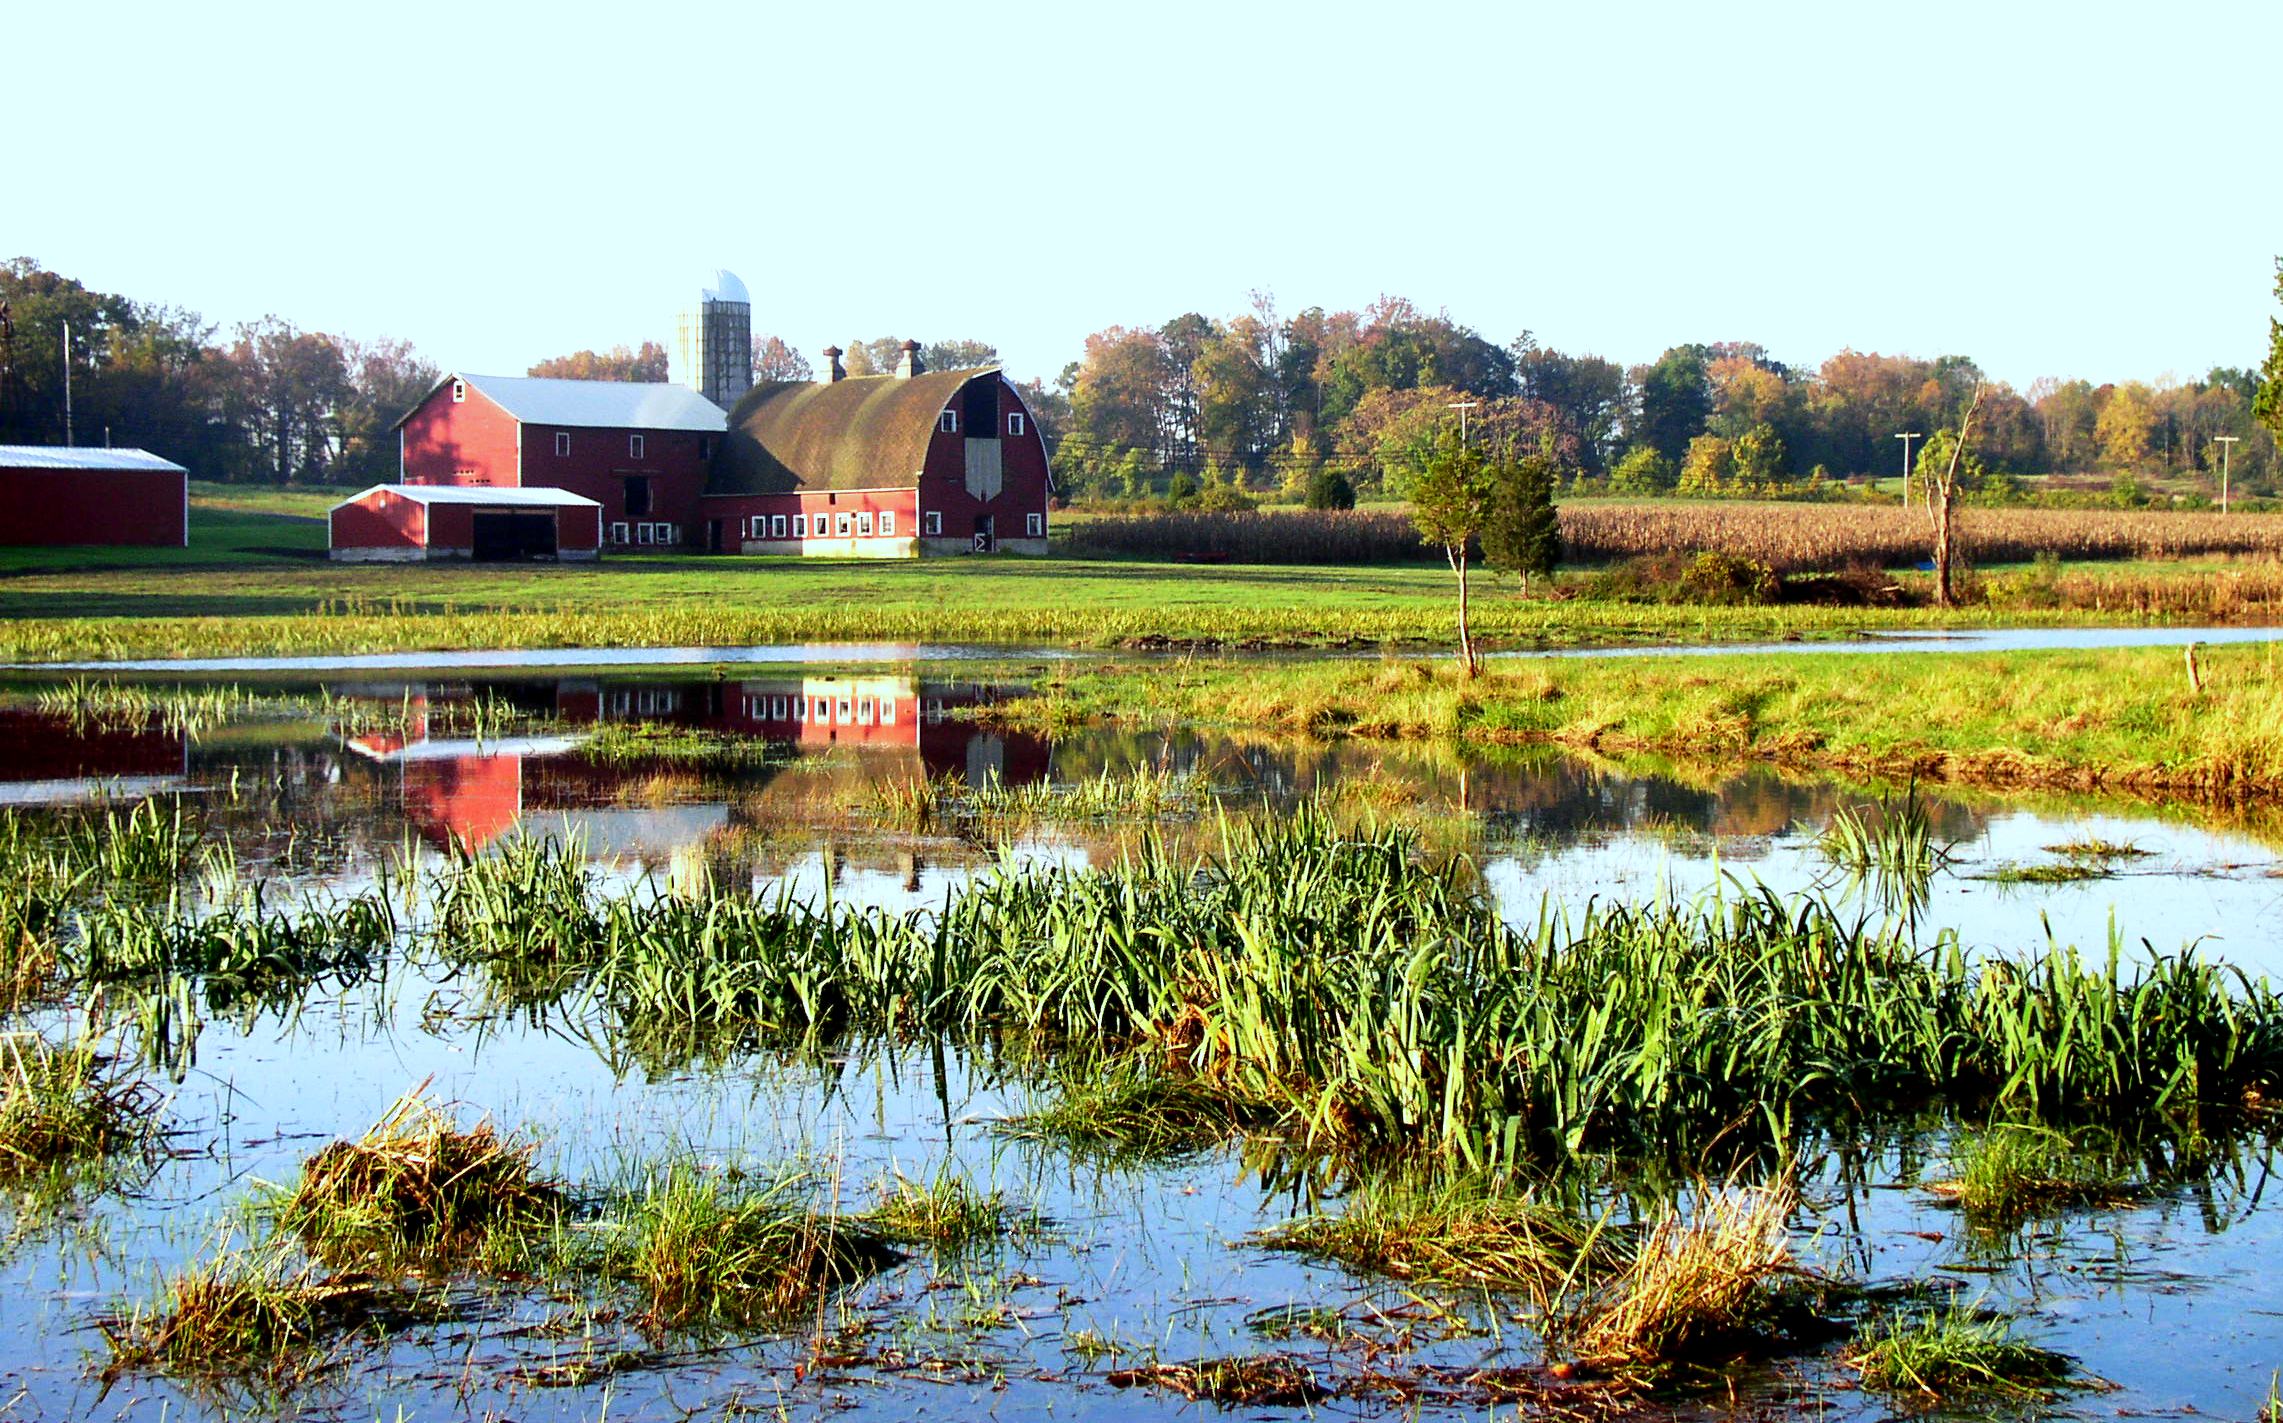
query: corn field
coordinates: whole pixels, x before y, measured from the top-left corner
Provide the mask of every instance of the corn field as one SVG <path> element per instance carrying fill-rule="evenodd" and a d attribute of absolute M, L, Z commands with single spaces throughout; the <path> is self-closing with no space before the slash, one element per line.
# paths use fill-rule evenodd
<path fill-rule="evenodd" d="M 1705 549 L 1749 557 L 1782 572 L 1834 570 L 1853 564 L 1910 565 L 1929 557 L 1931 534 L 1925 512 L 1919 508 L 1834 504 L 1597 500 L 1570 502 L 1560 509 L 1564 559 L 1582 564 Z M 1060 537 L 1064 549 L 1081 554 L 1278 564 L 1438 562 L 1443 555 L 1423 544 L 1407 513 L 1394 508 L 1345 511 L 1182 512 L 1105 516 L 1071 524 Z M 1978 564 L 2025 562 L 2044 552 L 2065 561 L 2283 555 L 2283 515 L 1975 507 L 1957 515 L 1965 553 Z"/>

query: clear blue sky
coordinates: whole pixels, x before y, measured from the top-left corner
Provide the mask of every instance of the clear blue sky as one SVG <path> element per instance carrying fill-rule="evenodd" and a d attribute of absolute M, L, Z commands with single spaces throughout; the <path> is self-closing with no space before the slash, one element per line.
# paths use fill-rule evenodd
<path fill-rule="evenodd" d="M 1549 345 L 1637 362 L 1683 340 L 1759 340 L 1784 360 L 1810 364 L 1840 348 L 1973 356 L 2002 379 L 2185 377 L 2261 355 L 2283 227 L 2272 90 L 2283 4 L 1477 5 L 809 3 L 715 6 L 32 6 L 10 18 L 7 106 L 16 134 L 0 185 L 0 245 L 104 289 L 190 306 L 225 324 L 274 312 L 307 328 L 409 338 L 440 365 L 504 373 L 573 348 L 670 337 L 672 312 L 718 264 L 752 287 L 756 324 L 807 351 L 878 334 L 992 339 L 1018 375 L 1053 375 L 1099 327 L 1236 311 L 1262 286 L 1288 311 L 1402 294 L 1504 341 L 1528 327 Z"/>

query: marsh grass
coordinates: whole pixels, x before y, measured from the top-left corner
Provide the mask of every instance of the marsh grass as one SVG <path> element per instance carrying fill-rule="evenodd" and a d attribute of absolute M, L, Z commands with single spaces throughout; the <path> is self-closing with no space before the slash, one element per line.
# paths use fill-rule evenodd
<path fill-rule="evenodd" d="M 2000 885 L 2063 885 L 2111 878 L 2115 874 L 2107 861 L 2072 860 L 2065 862 L 2038 864 L 2001 864 L 1982 878 Z"/>
<path fill-rule="evenodd" d="M 2148 857 L 2152 852 L 2134 843 L 2109 841 L 2097 836 L 2086 836 L 2078 839 L 2045 846 L 2046 852 L 2074 860 L 2108 861 L 2129 860 Z"/>
<path fill-rule="evenodd" d="M 536 1175 L 531 1166 L 537 1143 L 501 1135 L 487 1119 L 463 1131 L 449 1111 L 427 1099 L 425 1084 L 400 1097 L 359 1139 L 332 1143 L 305 1160 L 297 1187 L 276 1208 L 278 1227 L 300 1238 L 316 1257 L 337 1267 L 356 1264 L 385 1266 L 423 1257 L 460 1257 L 479 1245 L 494 1258 L 502 1252 L 501 1234 L 541 1233 L 560 1218 L 566 1203 L 563 1188 Z"/>
<path fill-rule="evenodd" d="M 277 1246 L 225 1247 L 209 1259 L 165 1279 L 156 1301 L 97 1319 L 111 1354 L 103 1372 L 106 1378 L 145 1371 L 198 1380 L 257 1378 L 288 1385 L 312 1377 L 334 1361 L 334 1346 L 347 1335 L 436 1319 L 446 1312 L 442 1299 L 426 1299 L 368 1275 L 333 1275 Z"/>
<path fill-rule="evenodd" d="M 1120 774 L 1105 767 L 1096 776 L 1067 782 L 1039 781 L 1010 786 L 993 774 L 974 784 L 957 777 L 931 777 L 892 781 L 864 788 L 859 808 L 879 825 L 918 832 L 942 826 L 1004 839 L 1028 830 L 1070 822 L 1154 822 L 1194 814 L 1218 801 L 1211 787 L 1194 773 L 1141 765 Z"/>
<path fill-rule="evenodd" d="M 1692 1212 L 1670 1207 L 1641 1235 L 1622 1271 L 1590 1288 L 1584 1304 L 1556 1332 L 1581 1357 L 1617 1364 L 1660 1364 L 1725 1342 L 1766 1333 L 1785 1302 L 1779 1287 L 1804 1276 L 1792 1255 L 1786 1227 L 1798 1201 L 1789 1184 L 1700 1190 Z"/>
<path fill-rule="evenodd" d="M 2066 1132 L 2033 1123 L 2002 1123 L 1962 1136 L 1954 1146 L 1948 1177 L 1928 1184 L 1928 1191 L 1987 1224 L 2005 1226 L 2039 1214 L 2086 1206 L 2127 1203 L 2146 1194 L 2146 1188 L 2118 1169 L 2106 1155 L 2080 1148 Z"/>
<path fill-rule="evenodd" d="M 1225 1408 L 1304 1407 L 1333 1399 L 1336 1391 L 1322 1383 L 1304 1362 L 1285 1354 L 1259 1354 L 1203 1359 L 1187 1362 L 1157 1362 L 1109 1372 L 1106 1380 L 1116 1387 L 1143 1387 L 1171 1392 L 1191 1401 L 1210 1401 Z"/>
<path fill-rule="evenodd" d="M 604 1268 L 643 1290 L 651 1322 L 667 1328 L 746 1328 L 792 1322 L 831 1293 L 899 1264 L 905 1257 L 869 1226 L 810 1206 L 811 1181 L 792 1175 L 758 1185 L 727 1180 L 675 1162 L 654 1173 L 618 1219 L 604 1256 Z"/>
<path fill-rule="evenodd" d="M 1549 1306 L 1573 1286 L 1623 1257 L 1617 1233 L 1529 1195 L 1472 1179 L 1423 1184 L 1388 1179 L 1361 1188 L 1339 1213 L 1309 1216 L 1258 1232 L 1250 1239 L 1268 1248 L 1318 1256 L 1357 1269 L 1420 1282 L 1522 1292 Z"/>
<path fill-rule="evenodd" d="M 1014 1139 L 1053 1143 L 1072 1155 L 1108 1164 L 1142 1164 L 1211 1149 L 1249 1128 L 1270 1125 L 1275 1113 L 1234 1098 L 1215 1086 L 1125 1058 L 1075 1065 L 1059 1074 L 1060 1088 L 1047 1104 L 998 1123 L 995 1130 Z"/>
<path fill-rule="evenodd" d="M 911 1245 L 924 1245 L 949 1254 L 970 1250 L 1011 1236 L 1036 1234 L 1045 1226 L 1037 1212 L 1011 1205 L 1000 1190 L 980 1190 L 963 1178 L 945 1172 L 923 1182 L 899 1175 L 881 1184 L 879 1201 L 860 1218 L 886 1240 Z"/>
<path fill-rule="evenodd" d="M 1868 887 L 1881 904 L 1914 912 L 1926 905 L 1934 875 L 1952 865 L 1956 847 L 1935 838 L 1931 818 L 1914 785 L 1898 798 L 1883 797 L 1874 805 L 1843 805 L 1834 812 L 1817 842 L 1818 851 L 1853 882 Z"/>
<path fill-rule="evenodd" d="M 1864 1322 L 1844 1360 L 1870 1389 L 1927 1403 L 1949 1402 L 1980 1398 L 2026 1401 L 2046 1399 L 2079 1381 L 2071 1358 L 2020 1340 L 2011 1322 L 1955 1300 L 1942 1307 L 1892 1313 Z"/>
<path fill-rule="evenodd" d="M 89 1043 L 59 1047 L 26 1033 L 0 1034 L 0 1176 L 19 1176 L 62 1163 L 100 1158 L 150 1144 L 158 1099 L 149 1086 L 119 1073 Z"/>

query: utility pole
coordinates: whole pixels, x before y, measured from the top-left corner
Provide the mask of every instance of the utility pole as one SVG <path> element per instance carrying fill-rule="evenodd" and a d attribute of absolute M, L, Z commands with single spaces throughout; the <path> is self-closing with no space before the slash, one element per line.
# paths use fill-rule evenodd
<path fill-rule="evenodd" d="M 2232 452 L 2232 444 L 2237 442 L 2241 437 L 2229 436 L 2214 437 L 2214 442 L 2221 444 L 2223 453 L 2222 513 L 2227 514 L 2229 506 L 2229 457 Z"/>
<path fill-rule="evenodd" d="M 71 340 L 68 322 L 61 322 L 63 349 L 63 383 L 66 447 L 74 446 L 71 382 Z"/>
<path fill-rule="evenodd" d="M 1474 400 L 1448 400 L 1443 403 L 1443 409 L 1459 410 L 1459 448 L 1466 448 L 1466 412 L 1476 408 Z"/>
<path fill-rule="evenodd" d="M 1921 432 L 1903 432 L 1895 437 L 1903 441 L 1902 492 L 1903 504 L 1907 510 L 1909 502 L 1911 468 L 1910 453 L 1910 440 L 1922 438 Z"/>

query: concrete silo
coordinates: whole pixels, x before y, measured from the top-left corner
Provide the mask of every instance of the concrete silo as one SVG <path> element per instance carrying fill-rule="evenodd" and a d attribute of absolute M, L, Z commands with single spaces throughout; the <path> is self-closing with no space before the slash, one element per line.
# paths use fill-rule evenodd
<path fill-rule="evenodd" d="M 717 269 L 694 303 L 678 314 L 676 343 L 671 354 L 671 380 L 694 389 L 727 411 L 752 387 L 751 301 L 745 286 L 733 272 Z"/>

